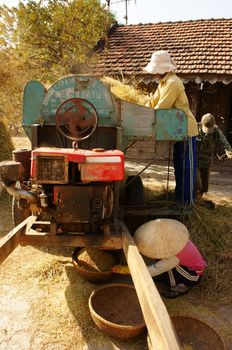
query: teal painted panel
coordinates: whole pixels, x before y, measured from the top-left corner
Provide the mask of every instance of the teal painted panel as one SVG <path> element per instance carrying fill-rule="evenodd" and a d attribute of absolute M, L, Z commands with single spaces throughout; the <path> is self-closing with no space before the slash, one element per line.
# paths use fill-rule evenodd
<path fill-rule="evenodd" d="M 133 137 L 153 137 L 159 141 L 178 141 L 186 139 L 187 135 L 187 118 L 185 114 L 182 110 L 178 109 L 159 109 L 157 110 L 132 103 L 121 101 L 121 124 L 123 128 L 123 132 L 124 138 Z"/>
<path fill-rule="evenodd" d="M 38 81 L 36 81 L 32 80 L 27 83 L 24 89 L 23 102 L 23 113 L 22 124 L 25 131 L 28 137 L 31 139 L 31 130 L 30 126 L 33 124 L 38 123 L 41 118 L 41 110 L 42 104 L 45 94 L 45 89 L 43 85 Z"/>
<path fill-rule="evenodd" d="M 103 125 L 116 126 L 116 121 L 114 101 L 111 93 L 107 86 L 100 81 L 95 78 L 91 77 L 79 76 L 69 76 L 58 81 L 53 85 L 48 90 L 44 99 L 42 107 L 42 115 L 44 119 L 45 124 L 55 124 L 54 118 L 57 110 L 61 103 L 71 98 L 81 98 L 85 99 L 94 105 L 97 111 L 99 118 L 99 125 Z"/>
<path fill-rule="evenodd" d="M 155 139 L 159 141 L 163 141 L 167 140 L 174 141 L 179 141 L 183 140 L 187 138 L 187 117 L 183 110 L 177 109 L 156 109 L 155 112 L 156 123 L 155 132 Z"/>
<path fill-rule="evenodd" d="M 42 104 L 45 94 L 45 90 L 43 85 L 38 81 L 29 81 L 26 85 L 24 89 L 23 104 L 23 125 L 30 125 L 38 122 L 38 121 L 41 116 L 41 108 Z"/>
<path fill-rule="evenodd" d="M 154 136 L 155 132 L 155 111 L 154 109 L 131 103 L 125 101 L 121 101 L 121 123 L 123 130 L 124 137 L 137 137 L 150 136 Z"/>

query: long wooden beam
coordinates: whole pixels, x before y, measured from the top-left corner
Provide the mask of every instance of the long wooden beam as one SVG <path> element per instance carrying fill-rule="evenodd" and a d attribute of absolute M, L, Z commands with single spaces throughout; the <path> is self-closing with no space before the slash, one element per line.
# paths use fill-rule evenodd
<path fill-rule="evenodd" d="M 124 223 L 121 223 L 123 243 L 122 244 L 132 278 L 138 297 L 149 334 L 151 349 L 158 350 L 180 350 L 181 347 L 176 334 L 170 318 L 166 308 L 153 281 L 133 239 Z"/>
<path fill-rule="evenodd" d="M 122 249 L 122 239 L 121 234 L 111 235 L 107 237 L 103 235 L 85 234 L 71 234 L 67 233 L 54 235 L 46 232 L 38 232 L 32 229 L 30 229 L 27 233 L 20 236 L 20 244 L 23 245 L 59 247 L 59 246 L 66 247 L 80 247 L 91 246 L 100 247 L 106 249 Z"/>
<path fill-rule="evenodd" d="M 20 237 L 23 231 L 28 232 L 36 219 L 36 216 L 30 216 L 14 228 L 5 236 L 0 240 L 0 265 L 9 255 L 17 246 L 20 242 Z"/>

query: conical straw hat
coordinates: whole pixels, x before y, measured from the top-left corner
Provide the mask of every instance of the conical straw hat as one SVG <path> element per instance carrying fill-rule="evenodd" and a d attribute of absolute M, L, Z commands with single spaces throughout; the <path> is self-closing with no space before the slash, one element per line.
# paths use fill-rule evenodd
<path fill-rule="evenodd" d="M 189 234 L 188 230 L 184 224 L 176 220 L 170 219 L 157 219 L 148 222 L 139 227 L 136 231 L 134 235 L 134 240 L 141 254 L 151 258 L 158 259 L 166 258 L 174 256 L 182 250 L 186 244 L 189 238 Z"/>

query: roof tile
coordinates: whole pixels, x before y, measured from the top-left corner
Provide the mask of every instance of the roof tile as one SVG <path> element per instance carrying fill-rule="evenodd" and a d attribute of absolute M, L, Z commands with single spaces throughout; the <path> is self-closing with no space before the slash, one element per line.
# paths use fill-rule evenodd
<path fill-rule="evenodd" d="M 124 75 L 146 75 L 143 69 L 149 61 L 152 53 L 157 50 L 168 50 L 175 61 L 177 66 L 177 73 L 185 73 L 200 74 L 204 73 L 213 74 L 232 74 L 232 18 L 230 19 L 215 19 L 197 20 L 148 24 L 128 25 L 122 25 L 116 26 L 115 30 L 110 34 L 105 45 L 106 50 L 102 50 L 98 52 L 100 58 L 97 64 L 93 67 L 93 71 L 102 74 L 114 75 L 122 71 Z"/>

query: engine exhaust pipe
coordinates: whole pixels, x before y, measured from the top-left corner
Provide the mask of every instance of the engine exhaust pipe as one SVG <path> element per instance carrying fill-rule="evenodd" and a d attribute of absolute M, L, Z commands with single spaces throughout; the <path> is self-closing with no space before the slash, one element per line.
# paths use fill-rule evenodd
<path fill-rule="evenodd" d="M 16 183 L 17 181 L 21 181 L 23 178 L 24 173 L 24 169 L 21 163 L 20 162 L 10 161 L 4 161 L 0 162 L 0 173 L 1 179 L 6 189 L 9 194 L 16 198 L 20 198 L 25 199 L 29 202 L 32 203 L 36 203 L 37 201 L 37 196 L 30 192 L 25 190 L 16 188 Z"/>
<path fill-rule="evenodd" d="M 13 185 L 9 186 L 4 185 L 8 193 L 12 196 L 16 198 L 22 199 L 26 199 L 29 203 L 33 203 L 33 204 L 37 202 L 37 196 L 34 194 L 28 191 L 21 189 L 16 188 L 15 185 L 14 183 Z"/>

